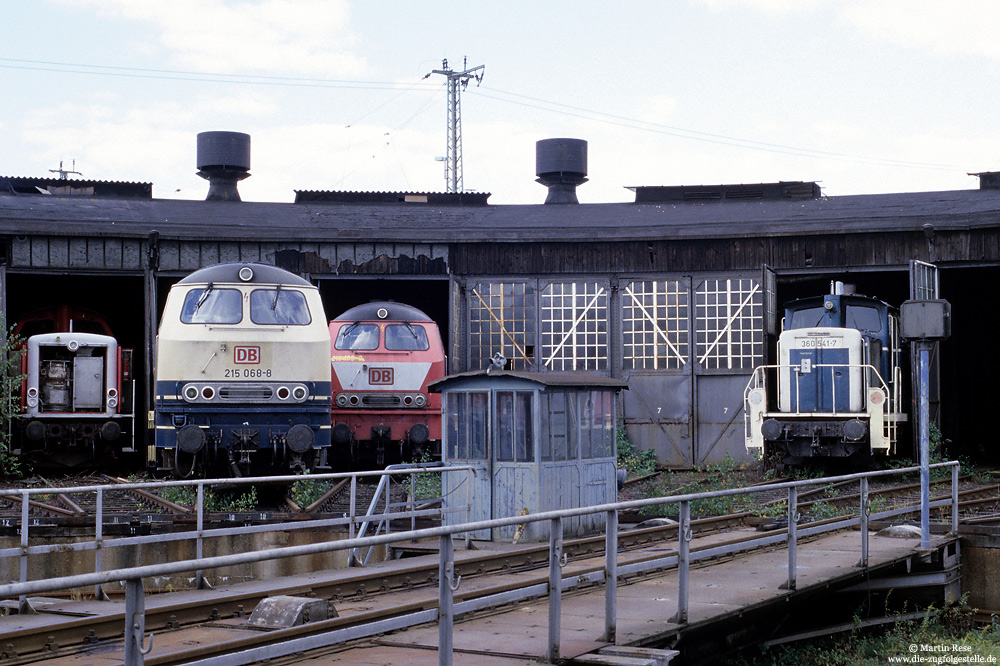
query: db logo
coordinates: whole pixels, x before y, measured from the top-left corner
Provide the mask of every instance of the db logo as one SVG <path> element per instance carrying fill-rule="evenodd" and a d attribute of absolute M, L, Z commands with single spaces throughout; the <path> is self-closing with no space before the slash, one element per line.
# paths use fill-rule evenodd
<path fill-rule="evenodd" d="M 369 385 L 393 385 L 393 368 L 369 368 Z"/>
<path fill-rule="evenodd" d="M 260 346 L 234 346 L 234 362 L 237 364 L 260 364 Z"/>

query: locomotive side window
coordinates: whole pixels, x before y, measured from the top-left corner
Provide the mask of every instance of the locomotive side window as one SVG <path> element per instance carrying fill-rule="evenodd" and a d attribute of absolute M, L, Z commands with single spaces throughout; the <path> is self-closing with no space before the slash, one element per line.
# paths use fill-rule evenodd
<path fill-rule="evenodd" d="M 193 289 L 187 293 L 181 312 L 181 322 L 188 324 L 238 324 L 242 319 L 242 300 L 241 291 L 234 289 L 217 289 L 210 286 L 203 289 Z"/>
<path fill-rule="evenodd" d="M 304 293 L 293 290 L 283 290 L 279 289 L 258 289 L 251 292 L 250 299 L 250 311 L 251 321 L 256 324 L 267 325 L 288 325 L 303 326 L 311 323 L 311 317 Z"/>
<path fill-rule="evenodd" d="M 421 326 L 404 323 L 388 325 L 385 330 L 385 349 L 392 351 L 423 351 L 429 349 L 429 342 L 425 329 Z"/>
<path fill-rule="evenodd" d="M 846 308 L 847 327 L 873 333 L 882 332 L 882 319 L 879 309 L 867 306 L 848 305 Z"/>
<path fill-rule="evenodd" d="M 335 348 L 339 350 L 374 350 L 379 348 L 379 330 L 377 325 L 373 324 L 367 324 L 353 323 L 341 328 L 335 342 Z"/>
<path fill-rule="evenodd" d="M 823 306 L 819 306 L 811 308 L 806 308 L 792 312 L 790 321 L 788 325 L 789 330 L 795 329 L 810 328 L 821 326 L 822 324 L 825 312 Z"/>

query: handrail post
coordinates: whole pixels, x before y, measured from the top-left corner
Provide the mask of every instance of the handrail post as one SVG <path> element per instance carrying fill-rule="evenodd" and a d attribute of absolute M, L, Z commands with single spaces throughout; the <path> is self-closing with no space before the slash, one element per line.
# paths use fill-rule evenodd
<path fill-rule="evenodd" d="M 143 582 L 141 578 L 126 580 L 126 598 L 124 644 L 124 666 L 142 666 L 144 662 L 144 655 L 149 653 L 152 648 L 152 635 L 148 645 L 144 645 L 145 619 Z"/>
<path fill-rule="evenodd" d="M 410 473 L 410 497 L 409 508 L 411 515 L 411 531 L 416 531 L 416 518 L 415 514 L 416 506 L 415 502 L 416 480 L 416 473 Z"/>
<path fill-rule="evenodd" d="M 29 535 L 29 493 L 25 490 L 21 495 L 22 500 L 21 507 L 21 528 L 20 543 L 21 547 L 20 564 L 20 582 L 24 583 L 28 581 L 28 557 Z M 27 595 L 20 595 L 19 602 L 23 609 L 27 601 Z"/>
<path fill-rule="evenodd" d="M 786 589 L 790 591 L 796 589 L 797 558 L 797 521 L 798 517 L 797 502 L 797 486 L 790 486 L 788 489 L 788 577 Z"/>
<path fill-rule="evenodd" d="M 606 520 L 606 554 L 605 577 L 606 592 L 605 605 L 605 631 L 603 641 L 614 644 L 616 642 L 617 594 L 617 561 L 618 539 L 618 515 L 617 510 L 608 510 Z"/>
<path fill-rule="evenodd" d="M 678 610 L 674 620 L 678 624 L 686 624 L 688 620 L 689 603 L 690 543 L 692 537 L 691 526 L 690 501 L 681 501 L 679 507 L 678 537 L 679 541 L 678 558 Z"/>
<path fill-rule="evenodd" d="M 451 666 L 453 657 L 454 593 L 453 581 L 454 573 L 454 546 L 451 533 L 439 536 L 439 615 L 438 619 L 439 639 L 439 666 Z"/>
<path fill-rule="evenodd" d="M 859 497 L 860 495 L 860 520 L 861 542 L 861 555 L 858 566 L 863 568 L 868 566 L 869 552 L 869 517 L 870 513 L 869 494 L 869 481 L 867 475 L 860 479 Z"/>
<path fill-rule="evenodd" d="M 204 492 L 205 486 L 204 482 L 198 482 L 197 487 L 196 510 L 197 510 L 196 523 L 196 556 L 198 560 L 203 559 L 204 553 L 204 524 L 205 502 Z M 195 573 L 196 589 L 204 589 L 203 581 L 204 581 L 203 571 L 199 568 Z"/>
<path fill-rule="evenodd" d="M 952 535 L 957 536 L 959 524 L 958 495 L 959 475 L 960 469 L 958 464 L 954 464 L 951 469 L 951 529 Z"/>
<path fill-rule="evenodd" d="M 547 656 L 548 664 L 556 663 L 560 656 L 561 626 L 561 593 L 563 554 L 562 518 L 558 517 L 551 519 L 549 529 L 549 607 L 548 630 L 549 638 Z"/>
<path fill-rule="evenodd" d="M 99 488 L 96 492 L 95 521 L 95 573 L 100 573 L 103 568 L 103 490 Z M 102 587 L 98 583 L 94 588 L 95 599 L 102 599 Z"/>

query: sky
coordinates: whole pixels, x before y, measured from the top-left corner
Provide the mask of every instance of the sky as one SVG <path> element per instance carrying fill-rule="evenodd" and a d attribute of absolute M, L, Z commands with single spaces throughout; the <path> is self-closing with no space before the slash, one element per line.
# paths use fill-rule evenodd
<path fill-rule="evenodd" d="M 1000 109 L 1000 4 L 991 0 L 574 0 L 506 0 L 502 2 L 414 0 L 0 0 L 0 176 L 49 177 L 61 164 L 86 179 L 153 183 L 154 198 L 204 199 L 209 185 L 196 175 L 196 135 L 202 131 L 237 131 L 251 135 L 251 177 L 238 186 L 244 201 L 292 202 L 295 190 L 445 192 L 447 101 L 445 77 L 431 70 L 485 66 L 461 93 L 463 189 L 490 193 L 491 204 L 541 204 L 546 190 L 535 181 L 535 141 L 564 136 L 588 141 L 588 181 L 577 189 L 581 203 L 633 201 L 629 186 L 818 181 L 827 196 L 976 188 L 971 172 L 1000 170 L 1000 127 L 988 109 Z"/>

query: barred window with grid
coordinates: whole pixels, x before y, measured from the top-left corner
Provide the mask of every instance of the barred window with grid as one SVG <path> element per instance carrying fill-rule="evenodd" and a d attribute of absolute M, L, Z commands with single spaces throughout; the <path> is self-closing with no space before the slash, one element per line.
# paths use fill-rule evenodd
<path fill-rule="evenodd" d="M 759 283 L 752 279 L 710 279 L 701 283 L 695 291 L 696 343 L 696 355 L 701 366 L 706 369 L 753 369 L 763 361 L 763 298 Z"/>
<path fill-rule="evenodd" d="M 685 285 L 679 281 L 638 281 L 629 283 L 622 291 L 622 327 L 624 368 L 636 370 L 680 369 L 686 364 L 689 352 L 689 296 Z"/>
<path fill-rule="evenodd" d="M 541 306 L 542 358 L 545 366 L 554 371 L 606 370 L 608 366 L 609 345 L 608 324 L 608 299 L 607 288 L 596 283 L 571 282 L 567 283 L 550 283 L 541 292 Z"/>
<path fill-rule="evenodd" d="M 469 292 L 469 332 L 470 368 L 481 369 L 488 367 L 495 354 L 500 353 L 508 360 L 510 370 L 529 370 L 533 368 L 535 351 L 535 321 L 536 311 L 534 286 L 526 283 L 496 282 L 477 283 Z"/>

